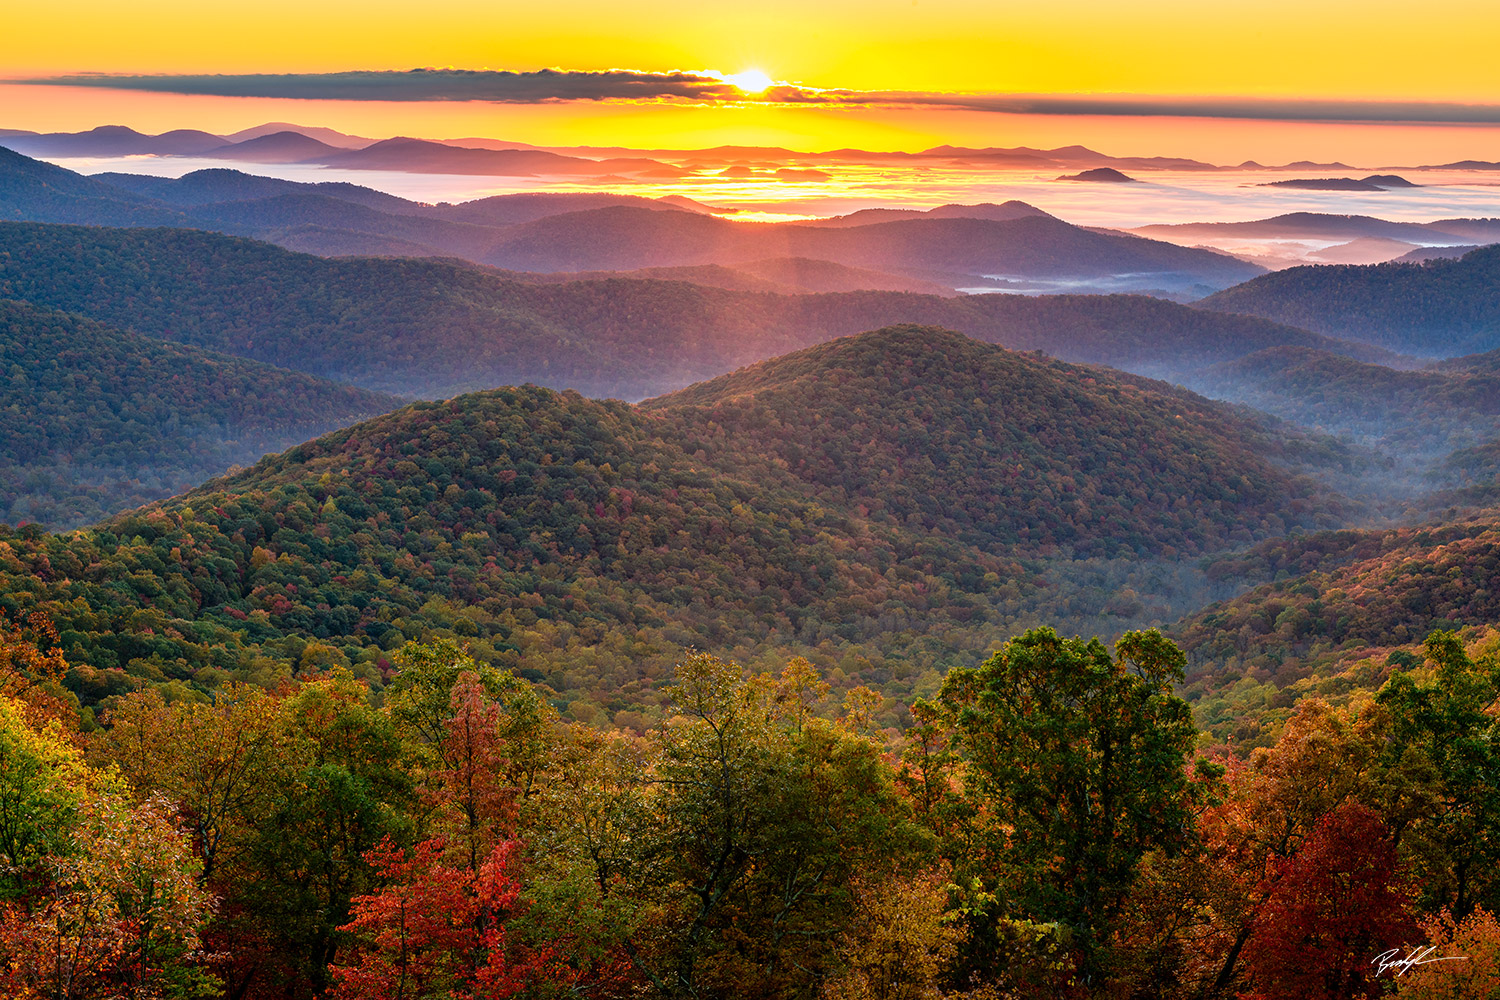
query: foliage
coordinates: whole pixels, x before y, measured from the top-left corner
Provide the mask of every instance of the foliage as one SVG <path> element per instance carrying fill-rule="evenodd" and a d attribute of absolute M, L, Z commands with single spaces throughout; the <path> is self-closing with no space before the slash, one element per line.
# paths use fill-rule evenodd
<path fill-rule="evenodd" d="M 882 703 L 880 722 L 888 725 L 914 695 L 933 692 L 948 664 L 978 662 L 1001 630 L 1028 625 L 1043 612 L 1108 631 L 1153 614 L 1134 591 L 1111 595 L 1110 555 L 1201 550 L 1327 517 L 1333 510 L 1302 481 L 1268 464 L 1263 433 L 1178 393 L 1001 351 L 947 333 L 899 329 L 839 342 L 788 360 L 768 405 L 724 412 L 692 404 L 643 410 L 535 389 L 504 390 L 413 407 L 306 444 L 182 497 L 68 537 L 26 529 L 0 539 L 0 609 L 49 612 L 72 667 L 67 683 L 90 706 L 148 684 L 178 684 L 179 696 L 203 697 L 232 680 L 268 685 L 339 662 L 378 688 L 395 667 L 389 655 L 409 640 L 468 639 L 477 658 L 547 681 L 565 705 L 658 717 L 664 706 L 650 685 L 668 674 L 674 649 L 691 644 L 766 667 L 803 654 L 843 690 L 863 685 L 899 700 Z M 822 369 L 849 386 L 820 405 L 836 440 L 903 463 L 904 476 L 874 479 L 798 441 L 792 410 L 776 398 L 808 401 Z M 905 366 L 932 373 L 954 364 L 979 376 L 963 393 L 928 401 L 905 375 L 890 383 L 876 374 Z M 1088 515 L 1098 481 L 1125 491 L 1102 520 Z M 916 460 L 922 423 L 935 428 L 934 454 Z M 914 484 L 954 499 L 945 511 L 923 500 Z M 943 425 L 986 432 L 983 445 Z M 1069 560 L 1046 579 L 1052 557 Z"/>
<path fill-rule="evenodd" d="M 23 303 L 0 301 L 0 414 L 8 415 L 0 423 L 0 522 L 34 521 L 65 530 L 179 491 L 316 435 L 398 407 L 399 400 L 278 368 L 180 346 Z"/>
<path fill-rule="evenodd" d="M 1500 276 L 1500 250 L 1485 246 L 1457 259 L 1433 259 L 1422 263 L 1296 267 L 1262 276 L 1206 298 L 1200 305 L 1220 311 L 1260 316 L 1326 334 L 1360 340 L 1420 355 L 1445 357 L 1491 350 L 1497 346 L 1494 340 L 1497 280 Z"/>
<path fill-rule="evenodd" d="M 953 670 L 939 695 L 943 713 L 966 763 L 965 788 L 978 818 L 977 853 L 968 863 L 997 895 L 996 910 L 982 915 L 971 931 L 973 947 L 994 931 L 982 923 L 1003 914 L 1035 921 L 1062 922 L 1072 933 L 1086 981 L 1097 974 L 1106 929 L 1118 915 L 1133 884 L 1142 858 L 1153 848 L 1172 853 L 1193 844 L 1189 821 L 1196 793 L 1184 762 L 1197 737 L 1186 703 L 1170 693 L 1171 683 L 1182 678 L 1183 654 L 1157 632 L 1129 632 L 1117 643 L 1115 658 L 1097 641 L 1067 640 L 1044 627 L 1012 640 L 979 668 Z M 977 973 L 992 974 L 983 951 L 965 956 Z"/>
<path fill-rule="evenodd" d="M 91 770 L 78 751 L 63 740 L 56 722 L 39 731 L 26 722 L 18 703 L 0 697 L 0 861 L 5 864 L 0 889 L 0 990 L 17 999 L 116 997 L 171 998 L 195 996 L 214 987 L 214 978 L 199 965 L 200 928 L 210 915 L 214 900 L 198 878 L 201 870 L 188 838 L 176 827 L 173 805 L 160 798 L 130 806 L 112 775 Z"/>
<path fill-rule="evenodd" d="M 1373 957 L 1410 940 L 1415 930 L 1392 835 L 1373 811 L 1354 803 L 1346 803 L 1322 818 L 1297 854 L 1276 863 L 1270 888 L 1245 951 L 1245 962 L 1257 996 L 1275 1000 L 1345 1000 L 1352 997 L 1377 997 L 1384 993 Z"/>

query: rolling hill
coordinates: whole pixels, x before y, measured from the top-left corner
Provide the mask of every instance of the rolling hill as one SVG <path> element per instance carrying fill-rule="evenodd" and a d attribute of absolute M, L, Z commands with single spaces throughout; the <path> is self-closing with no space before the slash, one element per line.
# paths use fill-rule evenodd
<path fill-rule="evenodd" d="M 1320 432 L 1340 435 L 1408 459 L 1428 459 L 1500 436 L 1500 376 L 1493 372 L 1420 370 L 1400 371 L 1305 347 L 1285 346 L 1263 350 L 1207 369 L 1188 382 L 1193 389 L 1213 397 L 1243 403 Z"/>
<path fill-rule="evenodd" d="M 1264 429 L 1208 402 L 1088 369 L 1007 352 L 939 330 L 903 327 L 840 340 L 641 408 L 534 388 L 506 389 L 418 405 L 325 436 L 175 498 L 66 537 L 25 530 L 0 540 L 0 606 L 12 613 L 40 607 L 55 617 L 73 672 L 69 683 L 90 702 L 145 684 L 175 681 L 200 687 L 292 671 L 314 641 L 379 685 L 387 651 L 414 637 L 465 636 L 481 658 L 515 665 L 573 699 L 616 711 L 645 695 L 688 645 L 760 663 L 805 651 L 841 686 L 868 682 L 902 695 L 936 681 L 935 668 L 979 659 L 998 635 L 1041 616 L 1096 629 L 1150 615 L 1140 601 L 1042 577 L 1055 561 L 1099 573 L 1109 552 L 1197 551 L 1335 519 L 1337 506 L 1263 457 L 1275 447 Z M 837 452 L 856 441 L 869 457 L 900 461 L 883 472 L 838 465 Z M 938 487 L 962 499 L 947 520 L 914 495 Z M 1007 501 L 982 514 L 975 504 L 993 483 Z M 1104 489 L 1115 494 L 1106 518 L 1086 507 Z M 966 541 L 947 533 L 962 518 Z"/>
<path fill-rule="evenodd" d="M 1263 276 L 1206 298 L 1198 305 L 1207 309 L 1264 317 L 1326 334 L 1361 341 L 1404 352 L 1438 358 L 1488 351 L 1500 347 L 1500 246 L 1480 248 L 1457 259 L 1436 259 L 1417 264 L 1299 267 Z"/>
<path fill-rule="evenodd" d="M 55 529 L 71 528 L 191 487 L 204 480 L 321 433 L 399 407 L 399 400 L 254 362 L 206 352 L 112 329 L 79 317 L 16 302 L 0 302 L 0 411 L 0 523 L 41 522 Z"/>
<path fill-rule="evenodd" d="M 0 219 L 108 226 L 165 226 L 190 224 L 184 214 L 170 207 L 108 184 L 22 155 L 0 145 Z"/>

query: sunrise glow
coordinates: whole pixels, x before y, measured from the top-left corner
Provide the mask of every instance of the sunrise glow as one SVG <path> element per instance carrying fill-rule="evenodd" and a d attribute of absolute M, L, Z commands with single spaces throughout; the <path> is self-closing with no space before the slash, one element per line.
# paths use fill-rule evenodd
<path fill-rule="evenodd" d="M 767 74 L 757 69 L 750 69 L 736 74 L 723 76 L 725 82 L 748 94 L 762 93 L 774 83 Z"/>

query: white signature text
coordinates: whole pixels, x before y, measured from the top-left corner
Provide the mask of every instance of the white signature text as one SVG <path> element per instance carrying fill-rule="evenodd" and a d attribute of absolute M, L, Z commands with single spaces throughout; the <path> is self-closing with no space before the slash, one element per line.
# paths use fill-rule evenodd
<path fill-rule="evenodd" d="M 1395 970 L 1392 977 L 1399 977 L 1414 967 L 1444 961 L 1468 960 L 1466 956 L 1428 957 L 1437 949 L 1434 945 L 1423 948 L 1411 948 L 1403 956 L 1401 948 L 1391 949 L 1376 956 L 1371 963 L 1377 966 L 1375 976 L 1379 976 L 1389 970 Z"/>

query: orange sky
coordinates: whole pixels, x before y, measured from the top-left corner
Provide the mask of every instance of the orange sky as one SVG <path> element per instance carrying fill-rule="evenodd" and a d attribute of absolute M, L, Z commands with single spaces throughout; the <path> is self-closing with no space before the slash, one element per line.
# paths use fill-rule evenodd
<path fill-rule="evenodd" d="M 763 70 L 773 77 L 813 87 L 967 93 L 1119 94 L 1419 100 L 1500 103 L 1500 9 L 1490 0 L 1433 0 L 1418 7 L 1393 0 L 1141 0 L 1055 0 L 1046 4 L 968 0 L 765 0 L 743 5 L 689 0 L 571 0 L 566 4 L 498 4 L 490 0 L 436 0 L 419 6 L 392 0 L 262 0 L 255 2 L 74 0 L 54 5 L 15 4 L 6 13 L 3 75 L 13 79 L 77 73 L 283 73 L 442 67 L 509 69 Z M 1083 142 L 1120 154 L 1158 153 L 1227 159 L 1297 156 L 1401 160 L 1396 154 L 1418 141 L 1439 156 L 1497 157 L 1494 127 L 1355 128 L 1091 118 L 1031 119 L 977 112 L 642 106 L 577 102 L 533 106 L 456 103 L 421 105 L 185 97 L 88 89 L 0 89 L 0 128 L 77 129 L 114 121 L 151 131 L 184 126 L 226 132 L 273 118 L 371 134 L 488 135 L 544 144 L 701 145 L 720 142 L 911 149 L 943 142 L 1008 145 Z"/>

